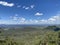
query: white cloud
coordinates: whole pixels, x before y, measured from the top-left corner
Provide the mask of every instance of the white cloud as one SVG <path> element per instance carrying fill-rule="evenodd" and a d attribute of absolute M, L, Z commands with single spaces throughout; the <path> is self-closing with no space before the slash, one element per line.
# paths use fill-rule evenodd
<path fill-rule="evenodd" d="M 17 21 L 21 23 L 23 23 L 26 19 L 23 17 L 19 17 L 18 14 L 13 15 L 15 16 L 10 16 L 10 19 L 13 21 Z"/>
<path fill-rule="evenodd" d="M 21 17 L 18 19 L 20 23 L 23 23 L 27 20 L 23 17 Z"/>
<path fill-rule="evenodd" d="M 17 19 L 18 21 L 18 14 L 13 15 L 15 16 L 10 16 L 11 19 L 16 21 Z"/>
<path fill-rule="evenodd" d="M 58 16 L 54 16 L 48 19 L 48 20 L 55 21 L 60 20 L 60 16 L 56 15 Z"/>
<path fill-rule="evenodd" d="M 54 16 L 53 16 L 47 20 L 48 23 L 53 24 L 59 24 L 60 20 L 60 16 L 58 15 Z"/>
<path fill-rule="evenodd" d="M 26 10 L 30 9 L 30 7 L 23 6 L 22 8 Z"/>
<path fill-rule="evenodd" d="M 18 16 L 18 14 L 15 14 L 15 16 Z"/>
<path fill-rule="evenodd" d="M 60 24 L 59 21 L 60 23 L 60 17 L 59 19 L 60 16 L 53 16 L 47 19 L 43 19 L 39 20 L 35 19 L 29 19 L 29 20 L 23 17 L 20 17 L 17 15 L 13 16 L 10 17 L 13 17 L 9 20 L 4 21 L 6 20 L 0 20 L 0 24 Z M 57 19 L 57 17 L 58 17 L 58 18 Z"/>
<path fill-rule="evenodd" d="M 34 15 L 39 16 L 43 15 L 43 13 L 40 13 L 38 12 Z"/>
<path fill-rule="evenodd" d="M 29 6 L 32 8 L 34 8 L 34 5 Z"/>
<path fill-rule="evenodd" d="M 21 6 L 22 5 L 18 5 L 17 8 L 20 8 Z"/>
<path fill-rule="evenodd" d="M 24 8 L 27 10 L 30 8 L 28 7 Z"/>
<path fill-rule="evenodd" d="M 43 19 L 39 21 L 46 23 L 44 22 L 46 22 L 48 21 Z"/>
<path fill-rule="evenodd" d="M 26 8 L 26 6 L 21 7 L 24 8 Z"/>
<path fill-rule="evenodd" d="M 59 20 L 60 20 L 60 16 L 55 16 L 52 18 Z"/>
<path fill-rule="evenodd" d="M 22 8 L 28 10 L 29 9 L 33 9 L 34 7 L 34 5 L 30 5 L 32 6 L 22 6 Z"/>
<path fill-rule="evenodd" d="M 14 7 L 14 3 L 9 3 L 4 1 L 0 1 L 0 5 L 12 7 L 13 5 Z"/>
<path fill-rule="evenodd" d="M 18 17 L 13 17 L 13 20 L 18 20 Z"/>
<path fill-rule="evenodd" d="M 56 21 L 56 19 L 52 18 L 47 19 L 50 21 Z"/>
<path fill-rule="evenodd" d="M 59 21 L 60 23 L 60 15 L 53 16 L 47 19 L 39 19 L 41 20 L 35 19 L 26 19 L 25 17 L 21 17 L 17 14 L 15 14 L 15 15 L 10 17 L 10 20 L 0 20 L 0 24 L 60 24 Z"/>

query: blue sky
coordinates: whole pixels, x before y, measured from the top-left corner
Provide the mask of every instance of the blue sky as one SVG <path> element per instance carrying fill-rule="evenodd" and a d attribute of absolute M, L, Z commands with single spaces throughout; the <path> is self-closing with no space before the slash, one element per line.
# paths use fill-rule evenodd
<path fill-rule="evenodd" d="M 59 21 L 60 23 L 60 0 L 0 0 L 0 24 L 60 24 Z"/>

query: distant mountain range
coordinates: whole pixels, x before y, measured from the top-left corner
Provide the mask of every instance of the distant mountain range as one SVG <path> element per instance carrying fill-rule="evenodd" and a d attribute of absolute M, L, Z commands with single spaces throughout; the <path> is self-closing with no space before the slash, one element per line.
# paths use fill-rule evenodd
<path fill-rule="evenodd" d="M 60 28 L 60 24 L 56 25 L 46 24 L 41 25 L 43 24 L 37 25 L 38 24 L 34 25 L 31 25 L 27 24 L 29 25 L 24 24 L 20 25 L 21 24 L 14 24 L 16 25 L 12 24 L 11 25 L 5 24 L 0 24 L 0 27 L 30 27 L 35 26 L 33 27 L 38 26 L 42 27 L 51 26 L 59 26 Z"/>

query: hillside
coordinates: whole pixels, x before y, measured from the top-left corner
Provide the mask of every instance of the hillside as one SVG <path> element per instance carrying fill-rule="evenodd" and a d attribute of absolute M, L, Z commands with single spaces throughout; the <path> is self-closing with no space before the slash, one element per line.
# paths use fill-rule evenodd
<path fill-rule="evenodd" d="M 11 27 L 2 27 L 2 28 L 0 28 L 0 45 L 47 45 L 48 44 L 48 45 L 57 45 L 57 44 L 60 45 L 59 40 L 60 40 L 60 28 L 56 26 L 47 26 L 47 27 L 46 26 L 42 26 L 42 27 L 41 26 L 32 26 L 32 27 L 30 26 L 29 27 L 26 26 L 26 27 L 20 27 L 18 26 L 18 27 L 12 27 L 12 28 Z M 57 28 L 59 28 L 58 30 Z M 56 29 L 56 30 L 55 29 Z"/>

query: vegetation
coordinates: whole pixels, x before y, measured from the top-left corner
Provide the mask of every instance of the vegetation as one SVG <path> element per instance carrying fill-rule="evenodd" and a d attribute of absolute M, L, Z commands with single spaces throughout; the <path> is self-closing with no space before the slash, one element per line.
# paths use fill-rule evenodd
<path fill-rule="evenodd" d="M 29 27 L 19 28 L 14 27 L 16 28 L 9 28 L 11 27 L 7 28 L 0 28 L 0 45 L 60 45 L 60 28 L 55 26 L 49 26 L 47 27 L 31 27 L 33 28 Z M 56 29 L 56 30 L 55 31 L 55 29 Z"/>

